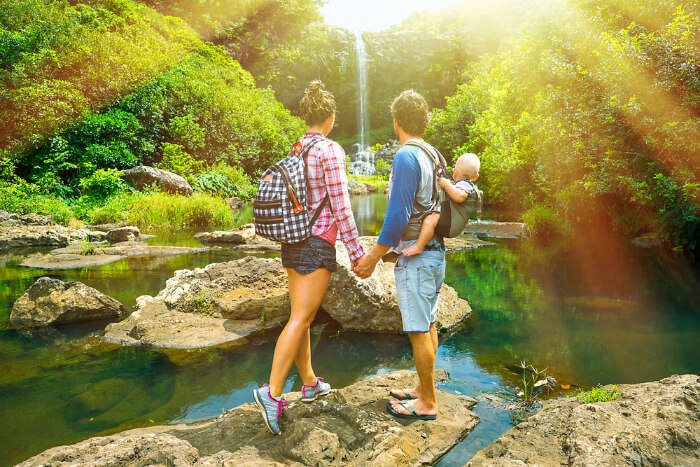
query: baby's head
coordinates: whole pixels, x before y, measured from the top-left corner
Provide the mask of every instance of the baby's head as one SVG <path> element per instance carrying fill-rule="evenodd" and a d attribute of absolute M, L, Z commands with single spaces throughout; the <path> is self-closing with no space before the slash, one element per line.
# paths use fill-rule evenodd
<path fill-rule="evenodd" d="M 458 158 L 456 162 L 453 177 L 455 181 L 466 179 L 473 181 L 477 180 L 479 176 L 480 162 L 479 158 L 475 154 L 469 153 L 465 153 Z"/>

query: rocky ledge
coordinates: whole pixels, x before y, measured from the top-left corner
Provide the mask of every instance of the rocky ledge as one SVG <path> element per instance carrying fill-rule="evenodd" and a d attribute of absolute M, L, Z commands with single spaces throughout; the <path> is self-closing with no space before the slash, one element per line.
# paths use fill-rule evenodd
<path fill-rule="evenodd" d="M 154 246 L 140 241 L 126 241 L 109 246 L 103 245 L 90 245 L 94 250 L 89 254 L 85 254 L 84 247 L 78 243 L 73 243 L 67 247 L 51 250 L 50 254 L 36 254 L 25 259 L 18 265 L 22 267 L 50 270 L 59 270 L 95 266 L 108 264 L 130 256 L 165 256 L 196 253 L 205 251 L 209 248 L 200 248 L 165 246 Z"/>
<path fill-rule="evenodd" d="M 138 298 L 135 312 L 122 322 L 110 324 L 105 330 L 104 339 L 108 342 L 135 346 L 142 345 L 165 348 L 189 348 L 206 347 L 234 341 L 256 332 L 283 325 L 289 317 L 289 297 L 285 271 L 279 259 L 265 259 L 254 257 L 247 257 L 239 260 L 209 265 L 202 269 L 177 271 L 166 283 L 166 287 L 156 297 L 144 296 Z M 373 277 L 361 281 L 351 272 L 348 258 L 342 245 L 337 244 L 338 271 L 334 274 L 322 308 L 346 330 L 395 333 L 401 332 L 401 316 L 398 308 L 392 263 L 379 263 Z M 441 331 L 453 328 L 471 315 L 471 308 L 450 286 L 443 285 L 440 296 L 437 326 Z"/>
<path fill-rule="evenodd" d="M 300 393 L 286 395 L 290 405 L 287 415 L 281 419 L 282 435 L 278 437 L 268 432 L 256 406 L 251 402 L 228 411 L 218 418 L 190 424 L 160 426 L 131 430 L 105 437 L 97 437 L 72 445 L 52 448 L 24 462 L 19 466 L 42 465 L 60 466 L 77 465 L 109 465 L 280 466 L 287 465 L 300 466 L 361 465 L 386 466 L 431 464 L 474 429 L 480 419 L 470 410 L 475 404 L 474 399 L 438 391 L 439 413 L 436 421 L 401 422 L 388 414 L 385 408 L 390 388 L 410 387 L 416 384 L 415 372 L 402 371 L 377 377 L 331 392 L 328 396 L 310 404 L 299 402 Z M 438 377 L 445 378 L 445 372 L 438 371 Z"/>
<path fill-rule="evenodd" d="M 470 221 L 466 226 L 463 233 L 470 234 L 480 234 L 496 238 L 524 238 L 528 235 L 525 223 L 515 222 L 478 221 Z"/>
<path fill-rule="evenodd" d="M 657 382 L 617 386 L 621 398 L 611 401 L 584 404 L 575 397 L 546 402 L 540 412 L 511 429 L 489 446 L 477 453 L 467 466 L 539 466 L 562 465 L 590 466 L 633 465 L 700 465 L 700 378 L 696 375 L 675 375 Z"/>

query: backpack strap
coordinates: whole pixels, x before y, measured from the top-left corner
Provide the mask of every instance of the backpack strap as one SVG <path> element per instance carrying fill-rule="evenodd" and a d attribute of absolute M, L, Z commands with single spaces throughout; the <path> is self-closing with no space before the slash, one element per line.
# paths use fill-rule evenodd
<path fill-rule="evenodd" d="M 430 159 L 433 163 L 434 168 L 433 173 L 433 187 L 432 202 L 433 204 L 432 209 L 439 205 L 440 201 L 438 177 L 441 174 L 446 172 L 446 162 L 444 158 L 438 150 L 427 145 L 428 144 L 421 140 L 412 139 L 405 143 L 407 145 L 411 145 L 420 148 L 423 152 L 427 154 Z"/>
<path fill-rule="evenodd" d="M 315 138 L 303 149 L 300 155 L 305 165 L 304 170 L 306 181 L 308 187 L 308 173 L 307 168 L 306 157 L 311 148 L 316 144 L 323 140 L 323 138 Z M 310 221 L 310 227 L 313 227 L 320 216 L 325 206 L 330 203 L 330 197 L 326 189 L 326 195 L 319 206 L 315 211 Z"/>

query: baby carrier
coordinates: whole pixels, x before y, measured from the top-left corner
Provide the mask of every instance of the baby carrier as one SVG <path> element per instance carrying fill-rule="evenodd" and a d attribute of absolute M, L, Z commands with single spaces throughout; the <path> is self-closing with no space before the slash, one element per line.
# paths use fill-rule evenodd
<path fill-rule="evenodd" d="M 416 140 L 412 140 L 406 143 L 406 144 L 418 147 L 426 153 L 432 161 L 435 168 L 433 176 L 433 202 L 434 206 L 440 205 L 440 217 L 435 232 L 437 236 L 442 237 L 452 238 L 461 234 L 469 221 L 469 219 L 480 213 L 483 200 L 483 192 L 477 188 L 475 184 L 471 181 L 467 181 L 473 188 L 466 200 L 462 203 L 456 203 L 447 197 L 441 204 L 440 201 L 438 178 L 447 176 L 446 163 L 444 158 L 437 149 L 432 148 L 422 141 Z M 432 211 L 427 211 L 420 214 L 421 219 Z"/>
<path fill-rule="evenodd" d="M 323 139 L 318 138 L 313 140 L 304 148 L 300 142 L 295 143 L 288 156 L 267 169 L 260 180 L 259 187 L 253 205 L 254 222 L 256 234 L 273 241 L 284 243 L 296 243 L 304 241 L 311 236 L 311 229 L 329 200 L 328 193 L 313 215 L 309 212 L 307 204 L 307 181 L 305 157 L 310 149 Z"/>

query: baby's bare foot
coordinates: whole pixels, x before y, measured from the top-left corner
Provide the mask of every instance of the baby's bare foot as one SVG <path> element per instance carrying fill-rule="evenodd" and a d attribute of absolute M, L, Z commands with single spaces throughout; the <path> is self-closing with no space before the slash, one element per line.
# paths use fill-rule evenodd
<path fill-rule="evenodd" d="M 415 244 L 410 246 L 403 250 L 402 249 L 402 254 L 405 256 L 412 256 L 420 254 L 424 251 L 422 249 L 418 247 Z"/>

